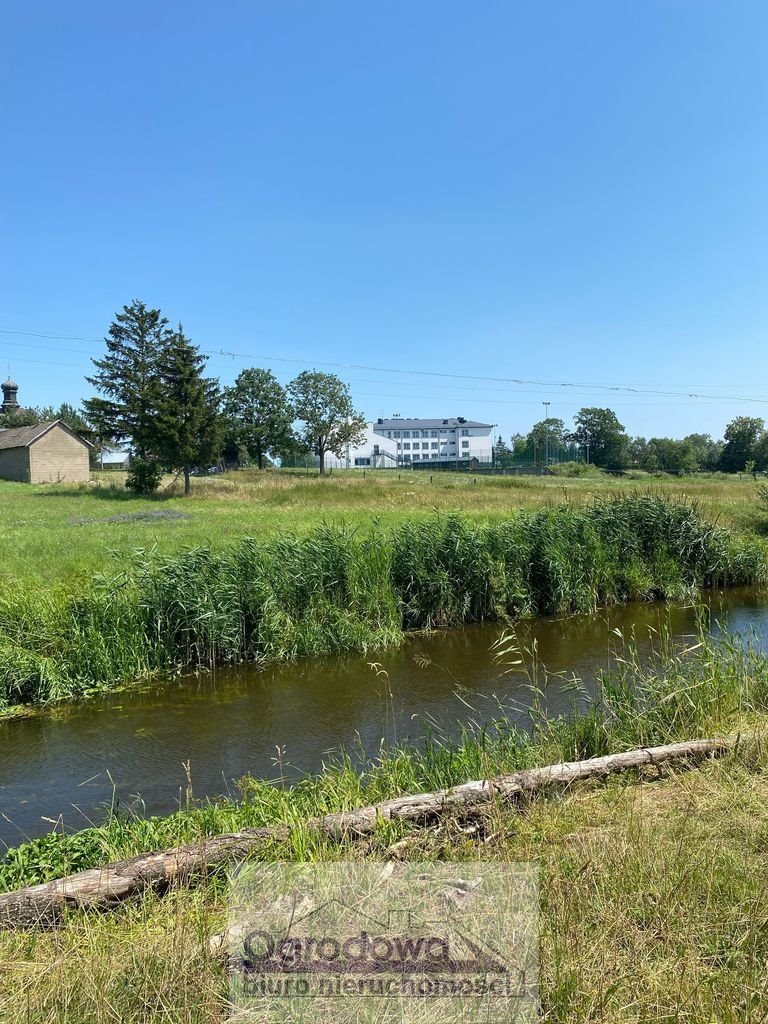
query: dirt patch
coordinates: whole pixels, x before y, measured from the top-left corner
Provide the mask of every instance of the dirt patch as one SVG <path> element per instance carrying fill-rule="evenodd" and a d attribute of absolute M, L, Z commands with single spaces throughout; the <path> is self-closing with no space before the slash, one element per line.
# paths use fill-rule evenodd
<path fill-rule="evenodd" d="M 88 525 L 110 523 L 150 522 L 159 521 L 188 520 L 192 518 L 191 514 L 176 510 L 149 510 L 131 513 L 117 514 L 106 517 L 75 517 L 69 520 L 72 525 Z"/>

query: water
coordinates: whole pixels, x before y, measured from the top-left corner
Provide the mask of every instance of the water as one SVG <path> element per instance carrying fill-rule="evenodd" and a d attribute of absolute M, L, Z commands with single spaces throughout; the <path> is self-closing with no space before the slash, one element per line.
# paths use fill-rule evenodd
<path fill-rule="evenodd" d="M 0 849 L 55 827 L 78 828 L 103 819 L 104 808 L 116 800 L 154 814 L 172 812 L 186 797 L 188 769 L 195 797 L 238 792 L 234 781 L 246 773 L 274 779 L 317 770 L 342 747 L 361 756 L 374 756 L 383 737 L 388 741 L 418 741 L 427 727 L 454 736 L 463 722 L 493 718 L 502 705 L 522 715 L 532 696 L 525 677 L 504 674 L 488 650 L 501 633 L 499 624 L 472 627 L 411 639 L 400 648 L 370 656 L 352 655 L 277 666 L 261 671 L 245 666 L 157 686 L 138 687 L 23 719 L 0 721 Z M 578 676 L 588 692 L 599 670 L 609 667 L 615 628 L 627 635 L 634 631 L 641 650 L 649 647 L 649 629 L 667 625 L 678 636 L 696 629 L 696 613 L 693 607 L 636 604 L 604 610 L 596 615 L 530 620 L 516 627 L 521 646 L 537 646 L 538 660 L 551 676 L 545 702 L 550 714 L 569 713 L 576 697 L 568 680 Z M 731 631 L 754 631 L 768 641 L 768 602 L 764 593 L 744 589 L 710 597 L 714 616 Z M 379 674 L 368 664 L 375 658 L 387 674 Z"/>

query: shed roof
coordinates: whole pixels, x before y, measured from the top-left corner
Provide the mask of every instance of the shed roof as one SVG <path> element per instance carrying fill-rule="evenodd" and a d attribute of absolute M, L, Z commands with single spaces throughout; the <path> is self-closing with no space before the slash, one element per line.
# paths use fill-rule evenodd
<path fill-rule="evenodd" d="M 89 447 L 93 447 L 90 442 L 83 438 L 72 430 L 61 419 L 32 426 L 4 429 L 0 429 L 0 450 L 28 447 L 40 438 L 54 427 L 59 426 L 69 434 Z"/>

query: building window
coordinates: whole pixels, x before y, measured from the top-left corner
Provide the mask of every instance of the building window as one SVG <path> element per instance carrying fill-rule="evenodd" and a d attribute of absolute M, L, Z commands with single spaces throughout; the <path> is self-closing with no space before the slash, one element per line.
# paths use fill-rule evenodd
<path fill-rule="evenodd" d="M 419 449 L 420 447 L 420 443 L 418 442 L 414 442 L 412 446 L 414 450 L 415 449 Z"/>
<path fill-rule="evenodd" d="M 400 437 L 400 431 L 398 430 L 396 430 L 393 432 L 395 437 Z"/>
<path fill-rule="evenodd" d="M 403 443 L 403 447 L 405 450 L 409 450 L 411 447 L 410 443 L 409 442 L 405 442 Z"/>
<path fill-rule="evenodd" d="M 461 445 L 462 449 L 468 449 L 469 447 L 469 441 L 465 440 L 461 442 Z"/>
<path fill-rule="evenodd" d="M 438 442 L 432 442 L 431 444 L 431 448 L 433 449 L 437 449 L 440 447 L 439 446 Z"/>
<path fill-rule="evenodd" d="M 432 430 L 431 432 L 431 436 L 432 438 L 436 438 L 439 436 L 437 430 Z"/>
<path fill-rule="evenodd" d="M 369 458 L 355 458 L 354 462 L 355 466 L 370 466 L 371 462 Z"/>
<path fill-rule="evenodd" d="M 405 429 L 402 433 L 402 436 L 405 438 L 410 438 L 411 434 L 410 431 L 405 431 Z"/>
<path fill-rule="evenodd" d="M 413 460 L 416 461 L 416 460 L 420 460 L 421 456 L 418 454 L 414 454 L 413 456 Z"/>
<path fill-rule="evenodd" d="M 469 430 L 467 429 L 462 429 L 461 434 L 463 436 L 469 436 Z"/>
<path fill-rule="evenodd" d="M 399 450 L 402 448 L 402 444 L 399 440 L 397 443 L 397 449 Z"/>
<path fill-rule="evenodd" d="M 424 438 L 428 438 L 429 436 L 429 431 L 427 430 L 423 430 L 421 435 L 423 439 Z"/>
<path fill-rule="evenodd" d="M 392 432 L 390 431 L 387 432 L 387 437 L 391 439 L 392 437 Z"/>

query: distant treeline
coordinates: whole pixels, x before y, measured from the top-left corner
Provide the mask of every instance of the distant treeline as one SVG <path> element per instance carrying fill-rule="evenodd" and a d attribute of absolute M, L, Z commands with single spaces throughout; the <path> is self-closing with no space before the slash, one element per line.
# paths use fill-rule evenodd
<path fill-rule="evenodd" d="M 544 465 L 566 461 L 584 461 L 604 469 L 621 470 L 633 467 L 651 472 L 682 474 L 698 472 L 768 472 L 768 432 L 762 419 L 754 417 L 737 417 L 727 425 L 723 440 L 715 440 L 708 434 L 693 433 L 681 439 L 665 437 L 630 437 L 611 409 L 590 407 L 581 409 L 574 418 L 575 428 L 570 432 L 562 419 L 548 418 L 536 423 L 528 435 L 514 434 L 507 443 L 500 435 L 494 444 L 494 461 L 501 467 L 527 464 Z"/>
<path fill-rule="evenodd" d="M 269 370 L 253 368 L 243 370 L 231 386 L 222 388 L 218 380 L 204 375 L 208 359 L 186 335 L 181 324 L 174 329 L 160 311 L 136 299 L 117 313 L 107 332 L 104 355 L 93 359 L 94 374 L 86 378 L 98 394 L 86 400 L 83 411 L 64 404 L 60 409 L 22 409 L 0 418 L 0 428 L 25 426 L 50 419 L 60 419 L 94 444 L 94 463 L 104 448 L 116 448 L 129 452 L 130 464 L 126 485 L 137 493 L 147 494 L 156 490 L 164 473 L 175 472 L 184 476 L 186 494 L 190 493 L 190 477 L 196 470 L 220 463 L 265 465 L 278 458 L 310 455 L 319 458 L 320 472 L 324 472 L 326 452 L 340 457 L 346 445 L 357 443 L 364 436 L 365 420 L 353 407 L 348 385 L 333 374 L 304 370 L 284 388 Z"/>

